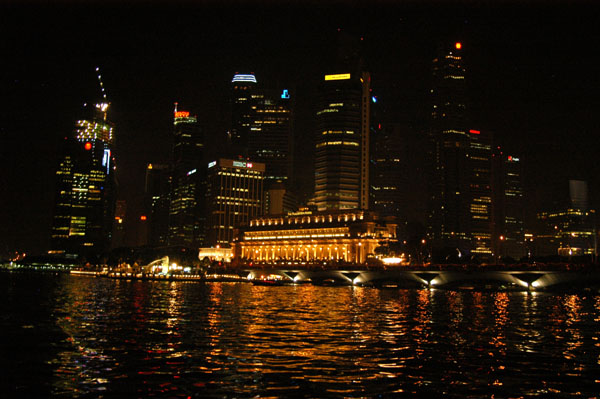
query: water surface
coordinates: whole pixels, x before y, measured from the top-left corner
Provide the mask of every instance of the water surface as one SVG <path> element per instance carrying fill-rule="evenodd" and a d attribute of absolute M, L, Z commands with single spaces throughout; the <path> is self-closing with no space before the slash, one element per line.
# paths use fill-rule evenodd
<path fill-rule="evenodd" d="M 2 391 L 10 396 L 105 397 L 452 397 L 482 398 L 555 397 L 600 397 L 600 295 L 381 289 L 353 287 L 321 287 L 309 285 L 265 287 L 242 283 L 146 282 L 56 275 L 0 273 L 0 329 L 2 333 Z"/>

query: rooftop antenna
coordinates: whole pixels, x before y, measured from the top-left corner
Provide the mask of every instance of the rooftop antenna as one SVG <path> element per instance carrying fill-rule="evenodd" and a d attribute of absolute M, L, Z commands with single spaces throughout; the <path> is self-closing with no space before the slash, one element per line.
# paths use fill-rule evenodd
<path fill-rule="evenodd" d="M 103 115 L 105 121 L 107 117 L 107 111 L 109 103 L 108 104 L 106 92 L 103 84 L 99 66 L 94 69 L 97 73 L 97 76 L 103 99 L 102 98 L 102 103 L 98 104 L 96 104 L 96 108 L 103 112 Z"/>
<path fill-rule="evenodd" d="M 177 112 L 178 102 L 175 102 L 174 104 L 175 108 L 174 109 L 174 113 L 176 113 Z"/>
<path fill-rule="evenodd" d="M 104 100 L 105 100 L 106 102 L 107 98 L 104 86 L 103 85 L 102 78 L 100 73 L 100 69 L 99 67 L 95 67 L 97 68 L 95 69 L 98 74 L 97 76 L 101 91 L 102 91 L 102 95 Z"/>

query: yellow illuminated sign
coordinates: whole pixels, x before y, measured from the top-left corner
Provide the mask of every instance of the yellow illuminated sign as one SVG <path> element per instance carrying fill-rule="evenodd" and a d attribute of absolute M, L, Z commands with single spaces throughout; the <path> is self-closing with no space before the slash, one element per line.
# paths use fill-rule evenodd
<path fill-rule="evenodd" d="M 325 75 L 324 77 L 325 81 L 336 80 L 347 80 L 351 78 L 351 74 L 349 73 L 345 73 L 347 74 L 341 74 Z"/>

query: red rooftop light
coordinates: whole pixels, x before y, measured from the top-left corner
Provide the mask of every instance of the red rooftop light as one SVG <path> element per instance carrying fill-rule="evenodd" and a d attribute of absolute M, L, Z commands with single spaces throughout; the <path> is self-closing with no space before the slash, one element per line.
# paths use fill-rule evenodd
<path fill-rule="evenodd" d="M 84 146 L 85 150 L 89 150 L 88 151 L 92 149 L 92 144 L 90 142 L 86 142 Z"/>
<path fill-rule="evenodd" d="M 478 130 L 470 130 L 469 132 L 472 134 L 480 134 L 480 131 Z"/>
<path fill-rule="evenodd" d="M 462 48 L 462 44 L 459 42 L 458 41 L 455 45 L 456 49 L 460 49 Z"/>

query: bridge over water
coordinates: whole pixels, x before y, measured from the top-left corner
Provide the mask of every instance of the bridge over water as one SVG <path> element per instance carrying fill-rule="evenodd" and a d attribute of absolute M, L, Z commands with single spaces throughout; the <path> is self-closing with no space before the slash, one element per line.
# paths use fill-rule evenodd
<path fill-rule="evenodd" d="M 552 269 L 546 270 L 526 269 L 507 269 L 479 267 L 475 269 L 443 269 L 419 268 L 407 269 L 401 268 L 385 269 L 339 268 L 334 270 L 275 267 L 245 268 L 241 273 L 247 273 L 249 279 L 264 279 L 274 275 L 300 283 L 309 282 L 316 284 L 376 286 L 457 288 L 499 288 L 503 287 L 513 289 L 531 290 L 583 288 L 600 289 L 600 268 L 596 267 L 577 268 L 577 270 L 558 270 Z"/>

